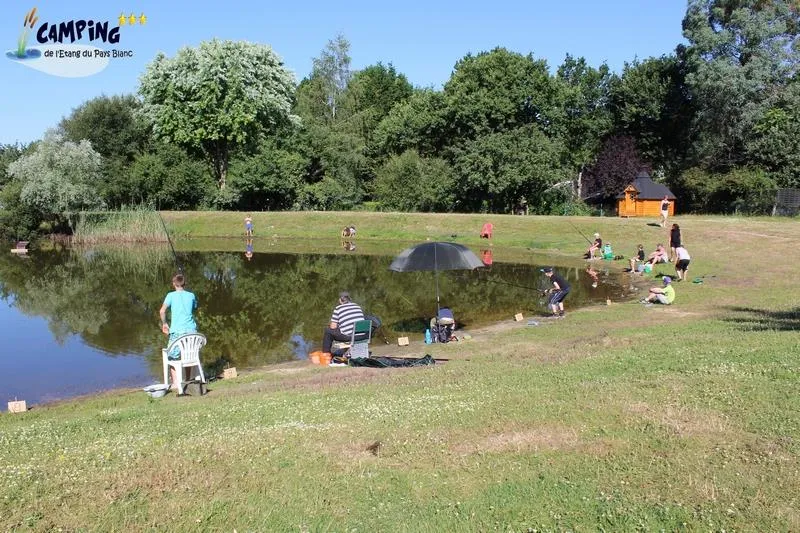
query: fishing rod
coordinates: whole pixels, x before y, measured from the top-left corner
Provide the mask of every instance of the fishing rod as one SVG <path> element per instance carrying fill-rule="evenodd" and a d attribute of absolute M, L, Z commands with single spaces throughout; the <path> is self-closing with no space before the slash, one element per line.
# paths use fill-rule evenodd
<path fill-rule="evenodd" d="M 538 291 L 541 295 L 547 294 L 547 290 L 526 286 L 511 283 L 502 281 L 485 279 L 483 281 L 511 286 L 524 289 Z"/>
<path fill-rule="evenodd" d="M 590 240 L 573 224 L 571 220 L 568 219 L 568 222 L 573 228 L 577 232 L 591 245 L 595 244 Z"/>
<path fill-rule="evenodd" d="M 180 262 L 176 253 L 169 234 L 165 224 L 165 222 L 159 211 L 156 211 L 162 224 L 162 226 L 167 237 L 169 245 L 171 250 L 179 273 L 185 277 L 184 270 Z"/>

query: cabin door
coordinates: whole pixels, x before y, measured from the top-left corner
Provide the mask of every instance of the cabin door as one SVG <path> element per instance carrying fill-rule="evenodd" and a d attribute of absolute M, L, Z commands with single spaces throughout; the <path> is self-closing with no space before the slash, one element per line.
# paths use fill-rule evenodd
<path fill-rule="evenodd" d="M 623 203 L 623 216 L 636 216 L 636 196 L 637 196 L 635 191 L 626 191 L 625 196 L 625 200 Z"/>

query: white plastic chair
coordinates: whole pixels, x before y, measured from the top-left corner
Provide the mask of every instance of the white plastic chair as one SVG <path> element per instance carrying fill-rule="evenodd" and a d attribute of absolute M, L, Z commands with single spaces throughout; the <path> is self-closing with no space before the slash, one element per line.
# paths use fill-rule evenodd
<path fill-rule="evenodd" d="M 184 381 L 184 368 L 197 367 L 201 379 L 201 383 L 206 383 L 201 364 L 199 354 L 201 348 L 205 345 L 207 341 L 204 335 L 196 333 L 182 335 L 169 344 L 167 348 L 162 350 L 162 354 L 164 378 L 164 383 L 169 385 L 169 368 L 174 367 L 177 378 L 177 382 L 178 394 L 184 394 L 185 385 L 189 383 Z M 180 359 L 176 360 L 170 360 L 167 355 L 176 345 L 180 351 Z"/>

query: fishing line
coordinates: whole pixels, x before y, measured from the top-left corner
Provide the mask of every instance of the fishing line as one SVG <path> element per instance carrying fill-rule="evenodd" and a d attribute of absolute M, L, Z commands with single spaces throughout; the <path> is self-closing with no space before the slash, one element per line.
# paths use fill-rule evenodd
<path fill-rule="evenodd" d="M 162 216 L 161 216 L 159 211 L 156 211 L 162 224 L 162 226 L 167 237 L 169 245 L 171 250 L 179 273 L 185 276 L 183 267 L 180 262 L 176 253 L 169 234 Z"/>

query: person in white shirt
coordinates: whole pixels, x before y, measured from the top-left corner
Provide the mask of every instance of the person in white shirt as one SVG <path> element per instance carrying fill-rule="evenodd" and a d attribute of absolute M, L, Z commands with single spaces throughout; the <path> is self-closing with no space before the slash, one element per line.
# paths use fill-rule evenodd
<path fill-rule="evenodd" d="M 681 246 L 677 246 L 675 250 L 675 254 L 676 260 L 675 264 L 677 280 L 680 281 L 685 279 L 691 257 L 685 247 Z"/>

